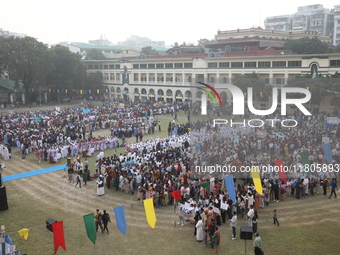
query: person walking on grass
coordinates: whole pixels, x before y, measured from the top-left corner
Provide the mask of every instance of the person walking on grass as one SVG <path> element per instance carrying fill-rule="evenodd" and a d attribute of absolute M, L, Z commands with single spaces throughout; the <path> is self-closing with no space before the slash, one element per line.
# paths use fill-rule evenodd
<path fill-rule="evenodd" d="M 273 224 L 276 224 L 277 222 L 278 226 L 280 225 L 277 219 L 277 212 L 275 208 L 273 218 Z"/>
<path fill-rule="evenodd" d="M 230 221 L 230 225 L 232 228 L 232 240 L 235 240 L 236 239 L 236 235 L 237 219 L 237 215 L 235 211 L 231 214 L 233 215 L 231 220 Z"/>
<path fill-rule="evenodd" d="M 111 222 L 109 214 L 105 211 L 107 210 L 103 210 L 102 220 L 103 226 L 103 228 L 102 232 L 103 234 L 106 229 L 107 233 L 108 235 L 109 233 L 109 231 L 107 226 L 109 221 L 110 222 Z"/>
<path fill-rule="evenodd" d="M 96 214 L 94 216 L 95 220 L 96 232 L 98 232 L 98 225 L 103 233 L 104 229 L 102 223 L 102 214 L 99 210 L 98 208 L 96 211 Z"/>
<path fill-rule="evenodd" d="M 81 188 L 81 177 L 80 172 L 78 172 L 76 178 L 76 183 L 75 188 L 79 183 L 79 188 Z"/>
<path fill-rule="evenodd" d="M 337 196 L 335 190 L 336 189 L 338 189 L 337 185 L 336 180 L 337 179 L 333 178 L 330 184 L 331 188 L 331 192 L 329 198 L 330 200 L 332 196 L 334 193 L 334 197 L 337 198 Z"/>
<path fill-rule="evenodd" d="M 325 195 L 326 197 L 327 193 L 327 188 L 329 184 L 327 179 L 325 177 L 321 182 L 321 184 L 323 188 L 323 195 Z"/>
<path fill-rule="evenodd" d="M 254 215 L 252 219 L 252 225 L 253 233 L 255 234 L 257 232 L 257 228 L 258 216 L 257 211 L 254 211 Z"/>
<path fill-rule="evenodd" d="M 259 237 L 259 233 L 255 233 L 255 238 L 253 243 L 254 251 L 255 255 L 261 255 L 263 254 L 262 249 L 262 241 L 260 235 Z"/>

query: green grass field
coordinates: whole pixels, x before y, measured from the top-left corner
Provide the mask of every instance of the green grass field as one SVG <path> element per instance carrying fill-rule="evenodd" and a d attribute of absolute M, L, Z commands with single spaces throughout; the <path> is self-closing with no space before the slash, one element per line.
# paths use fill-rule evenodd
<path fill-rule="evenodd" d="M 136 196 L 131 197 L 123 192 L 105 188 L 105 195 L 100 197 L 96 196 L 96 188 L 95 181 L 91 181 L 82 188 L 76 188 L 65 179 L 63 170 L 55 172 L 4 183 L 7 191 L 9 210 L 0 212 L 0 225 L 5 225 L 7 234 L 9 234 L 17 248 L 30 255 L 44 255 L 53 254 L 53 234 L 46 229 L 45 219 L 52 217 L 59 221 L 64 221 L 65 238 L 67 251 L 59 250 L 58 254 L 95 254 L 143 254 L 213 254 L 213 250 L 201 243 L 196 242 L 193 225 L 187 223 L 182 227 L 178 226 L 174 227 L 174 221 L 178 222 L 179 218 L 171 206 L 156 210 L 157 221 L 155 229 L 151 229 L 146 222 L 143 204 L 136 200 Z M 337 244 L 337 234 L 340 226 L 339 205 L 339 199 L 329 199 L 319 193 L 299 200 L 289 197 L 282 202 L 277 203 L 271 202 L 269 206 L 259 210 L 258 231 L 262 237 L 264 254 L 275 255 L 287 254 L 292 255 L 316 254 L 335 255 L 340 254 Z M 105 209 L 110 213 L 112 223 L 109 223 L 110 234 L 98 233 L 95 245 L 87 238 L 82 216 L 91 213 L 95 213 L 96 208 Z M 245 254 L 245 241 L 239 239 L 239 226 L 247 226 L 247 220 L 239 217 L 238 224 L 237 240 L 231 240 L 231 228 L 228 223 L 221 226 L 221 242 L 219 254 Z M 4 175 L 8 175 L 48 167 L 48 163 L 37 164 L 32 154 L 22 161 L 21 154 L 13 151 L 13 158 L 5 163 L 7 167 L 4 171 Z M 112 207 L 125 205 L 127 225 L 127 236 L 122 235 L 117 228 Z M 166 127 L 171 117 L 161 116 L 162 132 L 147 136 L 143 138 L 163 136 L 167 133 Z M 18 231 L 23 228 L 30 228 L 28 241 L 18 236 Z M 273 225 L 272 216 L 274 208 L 277 210 L 280 226 Z M 252 241 L 246 241 L 247 254 L 253 254 Z M 187 119 L 182 112 L 179 116 L 179 123 L 185 123 Z M 94 135 L 109 135 L 109 130 L 100 130 Z M 90 160 L 90 168 L 93 172 L 96 153 Z M 109 156 L 113 155 L 114 150 L 107 150 L 104 155 Z M 118 153 L 123 152 L 123 148 L 119 148 Z M 66 164 L 66 158 L 61 162 Z"/>

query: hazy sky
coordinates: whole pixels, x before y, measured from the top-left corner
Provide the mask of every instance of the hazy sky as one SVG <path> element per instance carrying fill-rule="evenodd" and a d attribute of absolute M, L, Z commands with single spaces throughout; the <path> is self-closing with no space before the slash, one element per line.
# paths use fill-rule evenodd
<path fill-rule="evenodd" d="M 316 2 L 312 0 L 293 0 L 284 1 L 262 0 L 231 1 L 227 0 L 211 1 L 174 0 L 170 1 L 140 0 L 121 1 L 113 0 L 109 1 L 99 0 L 94 1 L 64 0 L 55 1 L 29 0 L 5 0 L 1 2 L 0 28 L 13 32 L 26 34 L 36 38 L 44 43 L 53 44 L 64 41 L 75 42 L 86 42 L 90 40 L 99 39 L 102 35 L 110 41 L 114 43 L 124 40 L 132 35 L 144 36 L 156 41 L 165 41 L 166 45 L 170 45 L 176 42 L 191 42 L 196 44 L 200 38 L 213 39 L 218 30 L 228 30 L 240 28 L 249 28 L 253 26 L 264 26 L 265 17 L 295 13 L 298 6 L 317 4 L 323 4 L 324 8 L 331 9 L 340 2 L 329 0 L 320 0 Z"/>

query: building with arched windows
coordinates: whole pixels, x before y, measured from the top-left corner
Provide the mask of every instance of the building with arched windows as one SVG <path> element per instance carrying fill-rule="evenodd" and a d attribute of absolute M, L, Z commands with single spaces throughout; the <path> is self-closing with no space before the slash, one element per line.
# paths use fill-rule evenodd
<path fill-rule="evenodd" d="M 212 86 L 221 94 L 224 101 L 228 100 L 230 94 L 228 90 L 223 87 L 227 84 L 232 84 L 234 77 L 239 74 L 256 73 L 269 85 L 282 86 L 286 85 L 288 79 L 299 75 L 309 74 L 316 75 L 324 75 L 334 74 L 340 71 L 340 54 L 291 55 L 286 55 L 279 54 L 275 55 L 252 56 L 212 57 L 204 56 L 196 57 L 174 56 L 170 55 L 156 56 L 144 59 L 83 61 L 87 66 L 88 72 L 94 72 L 98 71 L 102 72 L 104 77 L 103 84 L 109 88 L 109 92 L 108 97 L 117 99 L 128 98 L 133 101 L 140 100 L 150 100 L 170 102 L 177 101 L 187 101 L 194 102 L 200 100 L 202 92 L 196 88 L 199 81 L 208 83 Z M 320 111 L 331 111 L 338 106 L 338 101 L 339 95 L 335 93 L 331 93 L 320 104 Z"/>
<path fill-rule="evenodd" d="M 233 80 L 237 75 L 256 73 L 266 84 L 280 87 L 286 85 L 288 79 L 300 75 L 311 74 L 311 77 L 333 75 L 340 70 L 340 54 L 285 55 L 283 51 L 285 41 L 294 40 L 308 36 L 317 37 L 326 44 L 331 44 L 333 38 L 308 31 L 298 31 L 288 32 L 269 30 L 265 30 L 261 28 L 250 28 L 225 31 L 218 31 L 215 42 L 208 43 L 203 47 L 191 47 L 189 54 L 187 47 L 183 52 L 178 46 L 168 50 L 166 55 L 156 55 L 124 57 L 108 60 L 84 60 L 88 72 L 103 72 L 103 84 L 109 88 L 108 98 L 138 100 L 142 101 L 149 100 L 169 102 L 178 101 L 196 102 L 201 100 L 202 91 L 198 87 L 198 82 L 204 82 L 214 87 L 221 96 L 223 103 L 231 103 L 232 98 L 230 92 L 226 87 L 227 84 L 233 84 Z M 339 94 L 331 93 L 317 105 L 309 104 L 310 109 L 316 111 L 333 111 L 337 106 L 336 99 Z M 255 99 L 255 107 L 264 108 L 271 102 L 267 93 L 263 95 L 268 97 L 267 104 Z M 308 79 L 305 86 L 308 87 Z M 294 107 L 289 110 L 294 111 Z"/>

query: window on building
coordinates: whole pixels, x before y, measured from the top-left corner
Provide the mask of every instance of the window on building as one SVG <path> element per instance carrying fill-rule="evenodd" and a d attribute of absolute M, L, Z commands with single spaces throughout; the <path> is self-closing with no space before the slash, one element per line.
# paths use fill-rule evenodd
<path fill-rule="evenodd" d="M 256 62 L 245 62 L 244 65 L 244 67 L 248 68 L 251 67 L 256 67 Z"/>
<path fill-rule="evenodd" d="M 210 83 L 215 83 L 215 77 L 210 77 Z"/>
<path fill-rule="evenodd" d="M 270 84 L 270 79 L 269 78 L 265 78 L 264 81 L 266 85 Z"/>
<path fill-rule="evenodd" d="M 301 67 L 302 65 L 302 61 L 288 61 L 288 67 Z"/>
<path fill-rule="evenodd" d="M 104 65 L 103 67 L 104 69 L 108 69 L 108 65 Z"/>
<path fill-rule="evenodd" d="M 276 78 L 275 80 L 275 84 L 279 85 L 283 85 L 284 83 L 284 78 Z"/>
<path fill-rule="evenodd" d="M 230 63 L 229 65 L 229 62 L 220 62 L 219 65 L 220 68 L 227 67 L 229 67 Z"/>
<path fill-rule="evenodd" d="M 109 65 L 109 69 L 114 69 L 114 65 Z"/>
<path fill-rule="evenodd" d="M 272 63 L 272 67 L 286 67 L 286 61 L 273 61 Z"/>
<path fill-rule="evenodd" d="M 166 63 L 165 66 L 165 68 L 173 68 L 173 63 Z"/>
<path fill-rule="evenodd" d="M 120 74 L 117 74 L 116 76 L 116 80 L 119 81 L 120 79 Z"/>
<path fill-rule="evenodd" d="M 270 66 L 270 61 L 259 61 L 258 63 L 258 67 L 270 67 L 271 65 Z"/>
<path fill-rule="evenodd" d="M 164 64 L 156 64 L 156 68 L 160 68 L 160 69 L 164 68 Z"/>
<path fill-rule="evenodd" d="M 99 65 L 94 65 L 94 69 L 99 69 Z"/>
<path fill-rule="evenodd" d="M 139 64 L 133 64 L 133 68 L 136 69 L 140 68 L 139 67 Z"/>
<path fill-rule="evenodd" d="M 183 63 L 175 63 L 175 68 L 183 68 Z"/>
<path fill-rule="evenodd" d="M 115 69 L 120 69 L 120 64 L 116 64 L 115 67 Z"/>
<path fill-rule="evenodd" d="M 148 69 L 154 69 L 155 68 L 155 64 L 148 64 Z"/>
<path fill-rule="evenodd" d="M 140 64 L 140 69 L 146 69 L 147 68 L 147 64 Z"/>
<path fill-rule="evenodd" d="M 93 69 L 93 65 L 88 65 L 88 69 Z"/>
<path fill-rule="evenodd" d="M 243 62 L 231 62 L 231 67 L 234 68 L 242 68 L 243 66 Z"/>
<path fill-rule="evenodd" d="M 223 83 L 227 83 L 228 79 L 227 77 L 223 77 L 222 82 Z"/>
<path fill-rule="evenodd" d="M 217 68 L 217 62 L 211 62 L 213 63 L 208 63 L 208 67 L 211 68 Z"/>
<path fill-rule="evenodd" d="M 193 66 L 193 64 L 191 63 L 184 63 L 184 68 L 192 68 Z"/>
<path fill-rule="evenodd" d="M 340 66 L 340 60 L 330 60 L 330 66 Z"/>

